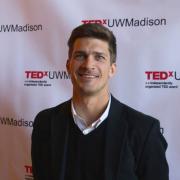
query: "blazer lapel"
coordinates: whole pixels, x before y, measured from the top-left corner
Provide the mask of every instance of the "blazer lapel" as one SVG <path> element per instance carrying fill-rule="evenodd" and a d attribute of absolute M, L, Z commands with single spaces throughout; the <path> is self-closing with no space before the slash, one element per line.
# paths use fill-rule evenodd
<path fill-rule="evenodd" d="M 55 112 L 53 117 L 51 126 L 52 138 L 52 163 L 52 172 L 53 180 L 64 180 L 65 171 L 66 163 L 66 156 L 68 143 L 69 129 L 69 122 L 70 118 L 72 118 L 71 114 L 71 110 L 70 101 L 67 102 L 67 103 Z"/>
<path fill-rule="evenodd" d="M 126 135 L 127 125 L 123 117 L 123 108 L 121 103 L 119 102 L 112 96 L 111 101 L 111 105 L 107 121 L 107 127 L 105 149 L 105 162 L 104 166 L 105 180 L 115 180 L 117 176 L 118 170 L 122 152 L 123 147 L 125 142 L 127 138 L 125 137 Z"/>

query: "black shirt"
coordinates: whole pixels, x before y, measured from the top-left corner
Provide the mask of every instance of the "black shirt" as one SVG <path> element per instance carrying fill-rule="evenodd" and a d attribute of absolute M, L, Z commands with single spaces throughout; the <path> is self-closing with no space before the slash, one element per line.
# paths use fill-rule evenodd
<path fill-rule="evenodd" d="M 106 124 L 107 120 L 105 120 L 94 130 L 88 134 L 84 135 L 73 121 L 70 122 L 70 127 L 68 143 L 67 165 L 66 171 L 65 180 L 100 180 L 105 178 L 103 178 L 104 172 L 103 173 L 104 165 L 104 154 L 105 138 Z"/>

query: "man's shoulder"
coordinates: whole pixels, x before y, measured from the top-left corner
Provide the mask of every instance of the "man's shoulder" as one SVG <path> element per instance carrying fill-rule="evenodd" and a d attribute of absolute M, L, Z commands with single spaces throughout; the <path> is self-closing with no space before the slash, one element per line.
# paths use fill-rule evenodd
<path fill-rule="evenodd" d="M 127 124 L 129 129 L 132 130 L 140 130 L 145 131 L 149 129 L 155 124 L 159 126 L 159 120 L 158 120 L 155 118 L 142 112 L 135 109 L 121 102 L 115 98 L 113 96 L 112 105 L 114 109 L 115 107 L 117 112 L 121 112 L 121 117 Z"/>
<path fill-rule="evenodd" d="M 135 150 L 135 153 L 139 154 L 138 150 L 142 149 L 141 148 L 137 149 L 137 144 L 140 148 L 150 137 L 153 139 L 157 138 L 161 136 L 160 129 L 160 121 L 155 118 L 149 115 L 143 113 L 137 110 L 136 110 L 129 106 L 120 102 L 117 99 L 113 98 L 112 108 L 116 108 L 116 112 L 120 112 L 121 114 L 119 117 L 118 121 L 122 121 L 124 123 L 119 123 L 119 127 L 120 125 L 124 125 L 124 128 L 126 128 L 127 136 L 128 134 L 129 141 L 132 147 L 133 151 Z"/>
<path fill-rule="evenodd" d="M 68 108 L 69 104 L 70 104 L 71 100 L 69 100 L 64 102 L 63 102 L 53 107 L 47 108 L 39 112 L 38 115 L 52 115 L 50 114 L 55 113 L 63 111 L 64 109 Z"/>
<path fill-rule="evenodd" d="M 50 123 L 51 119 L 52 119 L 57 116 L 61 116 L 61 114 L 65 115 L 65 112 L 66 114 L 69 110 L 70 112 L 70 104 L 71 100 L 70 100 L 63 102 L 60 104 L 56 106 L 49 108 L 43 110 L 38 113 L 35 118 L 34 123 L 34 127 L 37 124 L 41 124 L 42 120 L 43 122 L 44 125 L 48 125 Z"/>

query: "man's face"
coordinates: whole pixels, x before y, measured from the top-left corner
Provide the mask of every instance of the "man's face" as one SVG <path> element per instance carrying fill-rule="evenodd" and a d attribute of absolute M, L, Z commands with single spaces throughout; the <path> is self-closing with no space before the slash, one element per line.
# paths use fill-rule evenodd
<path fill-rule="evenodd" d="M 93 38 L 79 38 L 75 41 L 70 59 L 68 59 L 67 64 L 67 69 L 69 74 L 70 74 L 73 86 L 73 91 L 77 93 L 88 95 L 95 95 L 108 92 L 108 82 L 109 78 L 113 76 L 115 72 L 116 66 L 113 62 L 113 64 L 110 63 L 110 54 L 109 50 L 108 43 L 102 40 L 97 39 Z"/>

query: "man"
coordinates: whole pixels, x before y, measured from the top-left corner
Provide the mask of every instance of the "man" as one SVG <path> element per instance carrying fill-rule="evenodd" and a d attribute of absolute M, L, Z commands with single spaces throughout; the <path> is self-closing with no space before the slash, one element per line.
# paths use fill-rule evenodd
<path fill-rule="evenodd" d="M 121 103 L 110 94 L 108 82 L 111 77 L 113 77 L 116 71 L 116 40 L 112 32 L 102 25 L 96 24 L 84 24 L 74 29 L 68 42 L 69 50 L 69 56 L 67 62 L 67 70 L 70 75 L 73 86 L 73 94 L 72 99 L 57 106 L 40 112 L 35 118 L 32 136 L 32 160 L 33 172 L 35 180 L 168 180 L 168 166 L 165 155 L 167 144 L 160 131 L 159 121 L 151 117 L 137 111 Z"/>

